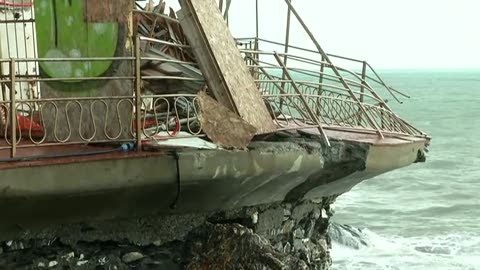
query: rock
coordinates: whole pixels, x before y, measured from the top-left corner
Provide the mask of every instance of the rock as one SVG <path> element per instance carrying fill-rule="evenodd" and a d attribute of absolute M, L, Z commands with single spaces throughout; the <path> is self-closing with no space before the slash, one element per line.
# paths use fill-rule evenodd
<path fill-rule="evenodd" d="M 274 246 L 276 250 L 282 252 L 283 250 L 283 244 L 280 242 L 279 242 Z"/>
<path fill-rule="evenodd" d="M 78 266 L 82 266 L 88 263 L 88 260 L 80 260 L 75 264 Z"/>
<path fill-rule="evenodd" d="M 88 241 L 75 241 L 65 242 L 63 238 L 55 238 L 47 233 L 47 239 L 61 239 L 41 248 L 41 252 L 31 259 L 30 250 L 43 240 L 40 238 L 32 240 L 17 240 L 0 243 L 9 256 L 14 253 L 7 261 L 16 270 L 18 254 L 26 258 L 21 263 L 28 269 L 47 268 L 55 260 L 59 261 L 52 269 L 63 267 L 74 269 L 126 269 L 130 266 L 135 266 L 140 269 L 184 269 L 186 265 L 193 269 L 225 269 L 283 269 L 328 270 L 331 263 L 329 251 L 331 239 L 327 233 L 330 214 L 328 205 L 309 202 L 296 202 L 294 207 L 284 204 L 263 205 L 214 213 L 169 217 L 167 221 L 161 220 L 165 227 L 159 230 L 165 231 L 173 226 L 166 226 L 176 224 L 180 221 L 199 220 L 181 229 L 182 233 L 173 233 L 173 238 L 166 238 L 160 234 L 145 233 L 142 228 L 159 228 L 142 219 L 137 221 L 140 227 L 128 227 L 128 231 L 137 229 L 143 237 L 130 239 L 124 232 L 115 232 L 115 238 L 109 241 L 110 235 L 100 235 L 101 238 L 92 238 Z M 17 247 L 22 245 L 28 249 L 12 251 L 12 247 Z M 326 210 L 327 218 L 322 218 L 322 209 Z M 5 258 L 5 253 L 0 258 Z"/>
<path fill-rule="evenodd" d="M 68 262 L 75 257 L 75 253 L 73 252 L 69 252 L 71 253 L 66 254 L 60 258 L 62 258 L 62 259 Z"/>
<path fill-rule="evenodd" d="M 321 214 L 321 210 L 317 207 L 313 210 L 312 214 L 313 212 L 313 216 L 312 218 L 316 220 L 320 218 Z"/>
<path fill-rule="evenodd" d="M 122 261 L 127 264 L 130 263 L 141 260 L 142 259 L 145 257 L 142 253 L 136 252 L 129 252 L 131 253 L 124 254 L 122 257 Z"/>
<path fill-rule="evenodd" d="M 245 227 L 239 224 L 230 223 L 232 224 L 207 224 L 191 232 L 187 237 L 190 242 L 186 244 L 190 247 L 188 269 L 307 269 L 304 262 L 294 256 L 275 250 L 268 240 Z"/>
<path fill-rule="evenodd" d="M 301 239 L 294 239 L 293 242 L 293 247 L 294 251 L 299 251 L 304 249 L 305 248 L 304 241 Z"/>
<path fill-rule="evenodd" d="M 306 231 L 304 232 L 306 233 L 305 237 L 307 238 L 311 238 L 314 232 L 315 228 L 316 220 L 312 219 L 308 221 L 305 227 Z"/>
<path fill-rule="evenodd" d="M 251 216 L 252 224 L 257 224 L 258 222 L 258 212 L 254 212 Z"/>
<path fill-rule="evenodd" d="M 304 230 L 300 228 L 297 228 L 293 233 L 294 238 L 301 239 L 303 239 L 305 237 Z"/>
<path fill-rule="evenodd" d="M 98 259 L 98 263 L 102 266 L 106 264 L 107 262 L 107 258 L 105 257 L 100 257 L 102 258 Z"/>
<path fill-rule="evenodd" d="M 292 252 L 292 250 L 290 242 L 287 242 L 283 248 L 283 252 L 288 254 Z"/>
<path fill-rule="evenodd" d="M 24 250 L 26 248 L 25 244 L 21 241 L 8 241 L 7 243 L 6 241 L 7 250 L 11 251 L 15 251 Z"/>
<path fill-rule="evenodd" d="M 50 261 L 48 265 L 49 268 L 52 268 L 58 265 L 58 262 L 56 261 Z"/>
<path fill-rule="evenodd" d="M 295 225 L 295 222 L 293 220 L 290 220 L 286 221 L 283 225 L 282 232 L 283 234 L 287 234 L 291 232 L 293 229 Z"/>
<path fill-rule="evenodd" d="M 327 213 L 325 209 L 322 209 L 321 213 L 321 217 L 324 219 L 327 219 L 328 217 Z"/>

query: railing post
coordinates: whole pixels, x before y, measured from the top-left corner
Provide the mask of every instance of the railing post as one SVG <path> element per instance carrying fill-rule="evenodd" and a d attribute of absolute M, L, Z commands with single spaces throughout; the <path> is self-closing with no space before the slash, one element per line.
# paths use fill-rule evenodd
<path fill-rule="evenodd" d="M 290 33 L 291 12 L 291 11 L 289 6 L 286 7 L 288 8 L 287 17 L 286 31 L 285 42 L 284 53 L 285 53 L 283 61 L 284 65 L 287 66 L 288 58 L 289 47 Z M 286 75 L 284 70 L 282 73 L 282 80 L 285 80 Z M 282 81 L 281 86 L 282 89 L 285 89 L 285 82 Z M 283 99 L 281 99 L 280 102 L 280 108 L 284 107 L 283 106 Z M 291 2 L 293 0 L 287 0 Z"/>
<path fill-rule="evenodd" d="M 360 89 L 361 94 L 360 97 L 360 102 L 364 102 L 364 95 L 365 87 L 366 71 L 367 65 L 366 61 L 363 61 L 362 71 L 362 75 L 361 80 L 362 78 Z"/>
<path fill-rule="evenodd" d="M 323 56 L 321 58 L 320 70 L 319 79 L 318 93 L 317 93 L 319 97 L 317 99 L 317 115 L 319 115 L 321 114 L 321 110 L 320 106 L 321 102 L 321 97 L 323 93 L 323 81 L 325 66 L 324 62 L 325 60 Z"/>
<path fill-rule="evenodd" d="M 320 70 L 319 81 L 319 89 L 318 95 L 322 95 L 323 87 L 323 80 L 325 67 L 324 60 L 325 62 L 325 58 L 322 55 L 321 60 Z"/>
<path fill-rule="evenodd" d="M 17 134 L 16 135 L 17 124 L 16 101 L 16 91 L 15 87 L 16 83 L 16 63 L 15 59 L 12 58 L 10 62 L 10 111 L 11 133 L 11 156 L 13 159 L 16 155 L 16 150 L 17 142 L 16 138 Z"/>
<path fill-rule="evenodd" d="M 256 20 L 255 18 L 256 28 L 255 43 L 254 45 L 255 57 L 256 60 L 259 61 L 260 55 L 258 54 L 259 48 L 259 1 L 257 0 L 255 2 L 255 12 Z"/>
<path fill-rule="evenodd" d="M 259 47 L 258 49 L 259 30 L 259 2 L 260 1 L 256 0 L 255 4 L 256 4 L 255 12 L 256 18 L 255 20 L 256 24 L 256 28 L 255 45 L 255 51 L 258 51 Z"/>
<path fill-rule="evenodd" d="M 364 101 L 365 84 L 366 76 L 367 63 L 368 62 L 364 61 L 362 63 L 362 72 L 360 88 L 360 102 L 363 103 Z M 358 125 L 361 125 L 362 119 L 362 114 L 360 109 L 359 108 L 358 117 Z"/>
<path fill-rule="evenodd" d="M 142 80 L 141 77 L 141 56 L 140 47 L 141 43 L 140 41 L 140 37 L 137 36 L 135 40 L 135 102 L 136 124 L 136 134 L 137 152 L 142 152 L 142 132 L 143 134 L 142 125 L 142 121 L 141 119 L 142 115 L 141 110 L 142 110 L 141 87 Z"/>

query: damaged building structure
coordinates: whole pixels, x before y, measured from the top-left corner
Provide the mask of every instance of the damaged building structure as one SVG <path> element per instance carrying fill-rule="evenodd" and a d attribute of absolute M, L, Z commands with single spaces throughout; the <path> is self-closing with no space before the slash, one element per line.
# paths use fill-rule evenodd
<path fill-rule="evenodd" d="M 423 160 L 431 138 L 404 120 L 392 110 L 380 93 L 391 96 L 394 100 L 408 96 L 387 85 L 367 62 L 326 53 L 303 20 L 291 0 L 278 1 L 278 6 L 287 12 L 285 43 L 263 39 L 259 34 L 259 16 L 263 15 L 257 4 L 247 16 L 256 20 L 256 36 L 249 38 L 233 37 L 228 25 L 232 0 L 180 0 L 181 10 L 167 9 L 165 1 L 143 5 L 131 0 L 86 0 L 64 1 L 38 0 L 9 0 L 0 2 L 0 212 L 0 265 L 30 269 L 60 266 L 93 269 L 99 265 L 111 269 L 125 269 L 131 266 L 164 269 L 328 269 L 332 263 L 329 254 L 328 221 L 333 212 L 330 206 L 336 198 L 364 180 Z M 290 31 L 304 31 L 314 46 L 314 50 L 302 48 L 289 39 Z M 351 62 L 359 67 L 352 70 L 335 65 L 336 60 Z M 299 29 L 291 29 L 291 20 L 298 22 Z"/>

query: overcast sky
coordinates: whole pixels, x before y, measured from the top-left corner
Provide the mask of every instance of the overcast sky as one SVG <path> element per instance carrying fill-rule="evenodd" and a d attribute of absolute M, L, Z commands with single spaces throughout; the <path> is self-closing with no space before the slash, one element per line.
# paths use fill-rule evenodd
<path fill-rule="evenodd" d="M 377 68 L 480 68 L 480 0 L 291 0 L 304 20 L 326 51 L 368 61 Z M 283 0 L 260 0 L 260 37 L 277 41 L 284 42 L 287 7 Z M 230 26 L 235 37 L 255 36 L 255 0 L 232 0 Z M 313 45 L 295 21 L 292 31 L 291 44 L 313 48 Z M 165 0 L 176 9 L 180 8 L 177 0 Z"/>

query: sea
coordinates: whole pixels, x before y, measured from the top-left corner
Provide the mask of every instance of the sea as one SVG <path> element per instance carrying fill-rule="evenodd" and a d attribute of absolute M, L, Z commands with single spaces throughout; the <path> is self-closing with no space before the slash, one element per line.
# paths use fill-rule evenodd
<path fill-rule="evenodd" d="M 388 84 L 409 94 L 412 98 L 403 100 L 403 104 L 397 104 L 390 98 L 390 104 L 397 113 L 433 138 L 427 156 L 427 161 L 381 175 L 357 185 L 349 192 L 339 197 L 335 204 L 335 214 L 332 219 L 332 246 L 333 269 L 338 270 L 425 269 L 448 270 L 460 269 L 471 270 L 480 270 L 480 74 L 480 70 L 460 70 L 384 70 L 379 72 Z"/>

